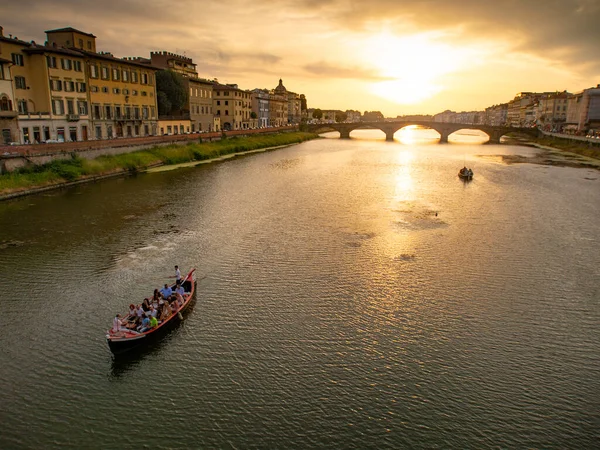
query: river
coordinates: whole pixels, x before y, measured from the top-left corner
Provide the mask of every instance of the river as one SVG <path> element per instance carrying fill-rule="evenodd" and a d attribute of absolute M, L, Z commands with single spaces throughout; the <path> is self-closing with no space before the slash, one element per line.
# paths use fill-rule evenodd
<path fill-rule="evenodd" d="M 0 289 L 2 293 L 0 327 L 0 449 L 113 448 L 592 448 L 600 441 L 600 174 L 592 169 L 504 163 L 500 155 L 534 155 L 535 149 L 506 145 L 479 145 L 479 135 L 456 135 L 454 143 L 432 146 L 429 134 L 408 130 L 389 143 L 379 131 L 354 131 L 352 140 L 324 139 L 213 164 L 99 182 L 0 203 Z M 196 266 L 199 277 L 196 303 L 184 322 L 156 346 L 124 360 L 113 358 L 103 338 L 115 312 L 143 299 L 173 275 L 175 263 L 185 271 Z M 464 184 L 456 175 L 464 163 L 475 171 L 474 181 Z"/>

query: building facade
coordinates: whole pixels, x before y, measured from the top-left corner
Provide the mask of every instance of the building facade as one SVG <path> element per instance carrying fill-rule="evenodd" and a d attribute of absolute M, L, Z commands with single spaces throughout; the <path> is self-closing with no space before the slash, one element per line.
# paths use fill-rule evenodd
<path fill-rule="evenodd" d="M 268 90 L 264 89 L 255 89 L 251 91 L 252 93 L 252 112 L 256 115 L 257 125 L 258 128 L 267 128 L 269 125 L 269 94 Z"/>
<path fill-rule="evenodd" d="M 256 121 L 251 117 L 252 109 L 252 96 L 250 92 L 239 89 L 238 84 L 227 84 L 225 85 L 216 83 L 213 87 L 213 110 L 215 115 L 219 117 L 221 130 L 226 131 L 248 129 L 252 128 Z"/>
<path fill-rule="evenodd" d="M 8 38 L 4 38 L 2 27 L 0 27 L 0 134 L 0 144 L 9 144 L 13 142 L 18 142 L 19 136 L 18 115 L 16 99 L 14 95 L 13 85 L 13 81 L 11 73 L 11 67 L 13 64 L 10 54 L 5 49 L 6 42 L 12 42 Z"/>
<path fill-rule="evenodd" d="M 155 81 L 155 72 L 159 70 L 131 59 L 119 59 L 108 53 L 96 53 L 95 35 L 68 28 L 46 31 L 49 46 L 64 47 L 73 46 L 70 50 L 81 54 L 85 67 L 88 83 L 88 97 L 93 139 L 100 139 L 157 135 L 157 111 Z"/>
<path fill-rule="evenodd" d="M 197 78 L 188 78 L 187 84 L 189 89 L 189 110 L 192 132 L 207 132 L 216 131 L 213 117 L 213 82 Z"/>

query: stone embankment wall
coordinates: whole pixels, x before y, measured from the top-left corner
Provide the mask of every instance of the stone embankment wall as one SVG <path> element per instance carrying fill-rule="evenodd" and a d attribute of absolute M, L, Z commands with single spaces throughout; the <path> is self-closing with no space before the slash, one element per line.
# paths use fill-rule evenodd
<path fill-rule="evenodd" d="M 298 131 L 296 126 L 250 130 L 240 130 L 221 132 L 164 136 L 156 136 L 129 138 L 120 138 L 105 140 L 96 140 L 47 144 L 37 144 L 14 146 L 0 146 L 0 173 L 10 172 L 28 165 L 42 165 L 58 159 L 69 159 L 75 155 L 87 159 L 93 159 L 103 155 L 112 155 L 133 152 L 159 146 L 176 145 L 183 145 L 193 142 L 202 142 L 218 140 L 224 137 L 247 136 L 257 134 L 269 134 L 283 132 Z"/>

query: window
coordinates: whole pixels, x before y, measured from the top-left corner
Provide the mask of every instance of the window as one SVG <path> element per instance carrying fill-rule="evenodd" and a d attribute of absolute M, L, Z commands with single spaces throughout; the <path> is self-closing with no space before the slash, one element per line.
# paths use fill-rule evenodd
<path fill-rule="evenodd" d="M 142 73 L 141 76 L 141 84 L 148 84 L 148 74 L 146 73 Z"/>
<path fill-rule="evenodd" d="M 89 69 L 90 73 L 90 77 L 96 79 L 98 78 L 98 69 L 96 65 L 90 65 Z"/>
<path fill-rule="evenodd" d="M 72 68 L 72 64 L 71 60 L 67 59 L 61 58 L 61 64 L 63 69 L 66 70 L 71 70 Z"/>
<path fill-rule="evenodd" d="M 102 139 L 102 127 L 100 126 L 96 126 L 95 129 L 95 135 L 96 139 Z"/>
<path fill-rule="evenodd" d="M 14 53 L 11 54 L 13 64 L 19 66 L 24 66 L 24 62 L 23 55 Z"/>
<path fill-rule="evenodd" d="M 82 68 L 81 61 L 74 60 L 73 63 L 74 70 L 80 72 L 82 71 Z"/>
<path fill-rule="evenodd" d="M 50 130 L 48 126 L 44 126 L 43 129 L 43 133 L 44 141 L 48 141 L 50 138 Z"/>
<path fill-rule="evenodd" d="M 113 81 L 118 81 L 120 78 L 120 73 L 119 69 L 115 68 L 113 68 L 112 71 L 112 77 Z"/>
<path fill-rule="evenodd" d="M 105 118 L 108 119 L 112 119 L 112 113 L 111 106 L 107 105 L 106 107 L 105 105 Z"/>
<path fill-rule="evenodd" d="M 78 111 L 79 115 L 88 115 L 88 107 L 87 102 L 83 101 L 78 101 Z"/>
<path fill-rule="evenodd" d="M 92 43 L 91 41 L 87 41 L 87 47 L 90 51 L 92 48 Z"/>
<path fill-rule="evenodd" d="M 83 48 L 83 39 L 79 39 L 78 41 L 80 49 L 81 48 Z"/>
<path fill-rule="evenodd" d="M 219 105 L 220 107 L 220 100 L 218 100 L 216 102 L 218 107 Z"/>
<path fill-rule="evenodd" d="M 17 89 L 26 89 L 26 85 L 25 78 L 21 76 L 16 76 L 14 77 L 15 83 L 15 85 Z"/>
<path fill-rule="evenodd" d="M 134 107 L 134 118 L 135 120 L 139 120 L 140 118 L 140 111 L 139 107 Z"/>
<path fill-rule="evenodd" d="M 28 114 L 27 100 L 19 100 L 17 101 L 19 114 Z"/>
<path fill-rule="evenodd" d="M 59 80 L 53 79 L 55 80 L 50 80 L 50 82 L 51 90 L 58 91 L 62 91 L 63 86 L 61 80 Z"/>
<path fill-rule="evenodd" d="M 86 83 L 82 82 L 78 82 L 77 85 L 77 92 L 83 93 L 86 92 Z"/>
<path fill-rule="evenodd" d="M 67 114 L 73 115 L 74 113 L 75 115 L 74 100 L 70 99 L 67 99 Z"/>
<path fill-rule="evenodd" d="M 225 101 L 225 105 L 228 105 L 228 101 Z"/>
<path fill-rule="evenodd" d="M 104 86 L 103 86 L 101 90 L 102 90 L 103 93 L 107 93 L 109 92 L 108 87 Z"/>
<path fill-rule="evenodd" d="M 47 63 L 49 68 L 56 68 L 57 66 L 56 56 L 47 56 Z"/>
<path fill-rule="evenodd" d="M 225 109 L 225 115 L 228 115 L 229 114 L 227 109 L 226 111 Z"/>
<path fill-rule="evenodd" d="M 64 103 L 62 99 L 52 99 L 52 111 L 54 115 L 64 115 Z"/>
<path fill-rule="evenodd" d="M 148 119 L 148 117 L 149 111 L 147 106 L 143 106 L 142 111 L 142 115 L 143 119 Z"/>
<path fill-rule="evenodd" d="M 107 80 L 109 79 L 109 68 L 105 66 L 102 66 L 101 69 L 101 75 L 102 79 Z"/>
<path fill-rule="evenodd" d="M 3 95 L 0 99 L 0 111 L 12 111 L 12 103 L 10 99 L 5 95 Z"/>
<path fill-rule="evenodd" d="M 120 94 L 120 89 L 118 88 L 113 88 L 113 93 L 116 94 Z"/>
<path fill-rule="evenodd" d="M 138 95 L 138 91 L 136 90 L 132 90 L 132 94 L 133 96 L 137 96 Z"/>
<path fill-rule="evenodd" d="M 121 119 L 121 108 L 120 106 L 116 106 L 115 109 L 115 118 L 117 119 Z"/>
<path fill-rule="evenodd" d="M 101 110 L 100 105 L 93 105 L 93 118 L 96 119 L 100 119 L 101 117 Z"/>
<path fill-rule="evenodd" d="M 134 71 L 132 71 L 131 74 L 131 82 L 136 83 L 138 82 L 138 73 Z"/>
<path fill-rule="evenodd" d="M 0 80 L 3 80 L 5 78 L 4 75 L 4 67 L 2 63 L 0 61 Z"/>
<path fill-rule="evenodd" d="M 122 81 L 124 82 L 128 82 L 129 80 L 129 72 L 125 70 L 123 70 L 122 73 Z"/>
<path fill-rule="evenodd" d="M 125 95 L 129 95 L 129 89 L 123 89 L 123 94 Z"/>
<path fill-rule="evenodd" d="M 145 91 L 141 91 L 141 95 L 143 96 L 147 96 L 147 92 Z"/>
<path fill-rule="evenodd" d="M 65 80 L 64 83 L 64 90 L 67 92 L 74 92 L 75 90 L 75 84 L 73 81 Z"/>
<path fill-rule="evenodd" d="M 23 133 L 23 138 L 25 143 L 30 143 L 29 128 L 27 127 L 25 127 L 22 129 Z"/>

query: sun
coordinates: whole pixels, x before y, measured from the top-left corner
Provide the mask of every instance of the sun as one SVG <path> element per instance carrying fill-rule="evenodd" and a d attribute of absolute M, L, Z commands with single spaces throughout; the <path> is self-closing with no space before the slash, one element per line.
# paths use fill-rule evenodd
<path fill-rule="evenodd" d="M 415 104 L 432 97 L 443 90 L 443 76 L 459 69 L 464 59 L 463 51 L 436 41 L 440 37 L 429 34 L 420 34 L 401 37 L 386 32 L 382 32 L 366 40 L 365 58 L 368 63 L 376 68 L 382 80 L 371 85 L 372 92 L 381 97 L 400 104 Z"/>

